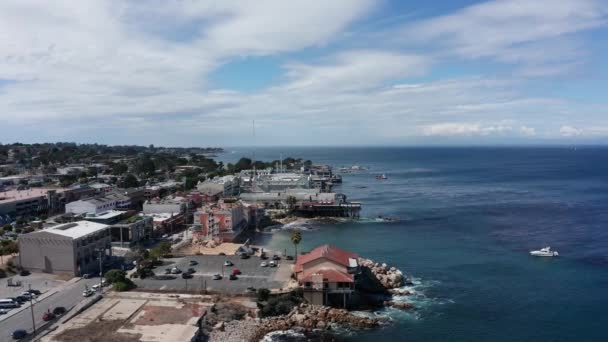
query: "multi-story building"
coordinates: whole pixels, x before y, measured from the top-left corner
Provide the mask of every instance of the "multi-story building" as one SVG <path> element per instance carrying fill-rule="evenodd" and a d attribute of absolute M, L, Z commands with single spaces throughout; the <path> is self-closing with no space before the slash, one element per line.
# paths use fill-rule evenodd
<path fill-rule="evenodd" d="M 177 214 L 185 212 L 189 207 L 187 198 L 182 197 L 179 196 L 175 197 L 169 197 L 161 199 L 157 198 L 151 199 L 144 202 L 143 207 L 143 213 L 147 214 L 162 213 L 172 213 Z"/>
<path fill-rule="evenodd" d="M 129 247 L 146 240 L 152 237 L 153 231 L 153 216 L 134 215 L 115 224 L 112 224 L 110 228 L 111 234 L 111 240 L 113 245 L 123 247 Z"/>
<path fill-rule="evenodd" d="M 343 250 L 331 245 L 325 245 L 317 247 L 308 253 L 299 256 L 295 265 L 294 270 L 298 283 L 304 291 L 304 298 L 312 304 L 321 305 L 329 305 L 346 307 L 350 301 L 355 290 L 356 275 L 359 271 L 358 258 L 357 254 Z"/>
<path fill-rule="evenodd" d="M 35 216 L 56 212 L 62 209 L 62 194 L 67 190 L 62 188 L 55 189 L 45 188 L 31 188 L 22 190 L 12 190 L 0 192 L 0 216 L 7 216 L 13 218 Z"/>
<path fill-rule="evenodd" d="M 63 273 L 77 276 L 97 270 L 100 256 L 104 259 L 106 255 L 111 255 L 110 231 L 108 225 L 85 221 L 80 221 L 61 225 L 19 236 L 19 263 L 25 269 L 50 273 Z"/>
<path fill-rule="evenodd" d="M 240 193 L 240 181 L 239 177 L 231 175 L 227 175 L 229 176 L 217 177 L 200 182 L 197 186 L 197 190 L 204 194 L 212 195 L 214 196 L 218 195 L 222 197 L 226 197 L 235 196 Z"/>
<path fill-rule="evenodd" d="M 66 205 L 66 213 L 70 213 L 78 215 L 85 214 L 99 214 L 110 210 L 119 209 L 129 209 L 131 204 L 129 197 L 114 193 L 105 194 L 107 195 L 71 202 Z"/>
<path fill-rule="evenodd" d="M 242 203 L 238 202 L 233 202 L 227 203 L 221 200 L 216 205 L 203 207 L 194 214 L 194 224 L 200 226 L 200 230 L 195 231 L 194 238 L 201 239 L 211 239 L 223 242 L 232 242 L 248 225 L 248 221 L 249 209 L 244 207 Z"/>

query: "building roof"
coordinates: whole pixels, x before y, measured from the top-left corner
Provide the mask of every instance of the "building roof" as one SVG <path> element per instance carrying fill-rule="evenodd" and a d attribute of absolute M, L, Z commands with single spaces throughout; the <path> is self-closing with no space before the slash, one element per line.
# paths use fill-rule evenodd
<path fill-rule="evenodd" d="M 97 219 L 109 219 L 117 217 L 122 215 L 125 214 L 125 211 L 111 210 L 96 214 L 88 214 L 87 213 L 86 218 Z"/>
<path fill-rule="evenodd" d="M 324 282 L 354 282 L 353 275 L 342 272 L 332 269 L 321 269 L 319 270 L 303 274 L 305 275 L 301 278 L 300 282 L 313 282 L 313 276 L 317 274 L 322 274 Z"/>
<path fill-rule="evenodd" d="M 87 221 L 79 221 L 70 223 L 58 225 L 44 230 L 32 233 L 30 234 L 35 234 L 39 232 L 45 232 L 64 236 L 69 237 L 73 239 L 78 239 L 104 230 L 108 228 L 108 225 Z"/>
<path fill-rule="evenodd" d="M 59 194 L 65 191 L 67 189 L 61 188 L 54 189 L 50 188 L 32 188 L 24 190 L 12 190 L 0 192 L 0 203 L 4 203 L 16 201 L 20 201 L 32 199 L 45 196 L 47 195 L 48 191 L 54 191 Z"/>
<path fill-rule="evenodd" d="M 300 272 L 304 270 L 304 266 L 305 264 L 320 258 L 324 258 L 335 262 L 346 267 L 350 267 L 350 259 L 358 259 L 358 254 L 346 251 L 334 246 L 326 244 L 318 247 L 306 254 L 299 256 L 295 266 L 295 272 Z"/>

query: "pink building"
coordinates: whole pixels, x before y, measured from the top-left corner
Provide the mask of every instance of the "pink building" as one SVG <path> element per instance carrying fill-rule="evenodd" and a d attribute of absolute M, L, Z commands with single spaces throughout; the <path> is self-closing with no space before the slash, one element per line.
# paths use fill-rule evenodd
<path fill-rule="evenodd" d="M 246 209 L 240 202 L 225 203 L 221 200 L 214 205 L 206 206 L 202 208 L 194 214 L 194 220 L 195 224 L 200 224 L 201 228 L 200 231 L 193 232 L 194 239 L 212 239 L 224 242 L 232 242 L 247 226 L 247 220 L 245 215 Z"/>

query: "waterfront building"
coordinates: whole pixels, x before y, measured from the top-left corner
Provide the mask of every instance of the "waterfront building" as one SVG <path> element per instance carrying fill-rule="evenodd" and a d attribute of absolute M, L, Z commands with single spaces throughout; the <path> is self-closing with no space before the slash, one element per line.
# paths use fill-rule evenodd
<path fill-rule="evenodd" d="M 358 255 L 341 249 L 331 245 L 324 245 L 318 247 L 307 253 L 299 256 L 295 265 L 294 270 L 298 283 L 304 291 L 304 297 L 309 303 L 317 305 L 325 305 L 346 307 L 352 298 L 355 290 L 356 275 L 359 271 L 358 260 Z"/>
<path fill-rule="evenodd" d="M 19 247 L 19 261 L 21 266 L 28 270 L 50 273 L 60 273 L 78 276 L 98 269 L 99 256 L 104 257 L 111 254 L 110 233 L 108 225 L 86 221 L 80 221 L 55 226 L 42 230 L 20 235 L 18 239 Z"/>
<path fill-rule="evenodd" d="M 193 232 L 194 239 L 205 239 L 216 240 L 222 242 L 232 242 L 249 224 L 251 209 L 238 202 L 225 202 L 221 199 L 217 204 L 200 208 L 194 215 L 194 224 L 201 228 Z M 257 217 L 252 218 L 257 220 Z"/>
<path fill-rule="evenodd" d="M 237 196 L 240 192 L 240 181 L 239 177 L 232 175 L 227 175 L 229 176 L 217 177 L 210 179 L 206 180 L 197 184 L 197 190 L 202 193 L 211 196 L 224 197 Z"/>

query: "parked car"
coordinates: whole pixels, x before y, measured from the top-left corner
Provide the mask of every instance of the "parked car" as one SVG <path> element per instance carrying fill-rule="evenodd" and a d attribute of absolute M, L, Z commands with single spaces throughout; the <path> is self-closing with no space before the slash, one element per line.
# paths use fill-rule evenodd
<path fill-rule="evenodd" d="M 89 297 L 93 295 L 94 293 L 94 291 L 90 289 L 86 289 L 88 290 L 83 291 L 83 297 Z"/>
<path fill-rule="evenodd" d="M 194 268 L 187 268 L 189 269 L 185 272 L 191 275 L 197 272 L 196 271 Z"/>
<path fill-rule="evenodd" d="M 21 275 L 19 276 L 28 276 L 32 273 L 30 271 L 26 270 L 21 270 L 19 274 Z"/>
<path fill-rule="evenodd" d="M 190 260 L 189 262 L 189 266 L 193 266 L 198 265 L 198 262 L 194 260 Z"/>
<path fill-rule="evenodd" d="M 271 267 L 275 267 L 277 266 L 277 262 L 273 260 L 269 262 L 269 266 Z"/>
<path fill-rule="evenodd" d="M 243 253 L 244 254 L 240 254 L 240 258 L 243 259 L 248 259 L 251 257 L 247 254 Z"/>
<path fill-rule="evenodd" d="M 0 309 L 0 315 L 3 315 L 8 313 L 8 310 L 4 309 Z"/>
<path fill-rule="evenodd" d="M 281 259 L 278 255 L 273 255 L 272 258 L 272 260 L 277 261 Z"/>
<path fill-rule="evenodd" d="M 22 296 L 28 299 L 29 300 L 35 298 L 35 297 L 36 296 L 31 293 L 27 291 L 25 291 L 21 293 L 21 297 Z"/>
<path fill-rule="evenodd" d="M 181 276 L 184 279 L 189 279 L 193 278 L 193 275 L 191 273 L 185 272 L 186 273 L 182 273 Z"/>
<path fill-rule="evenodd" d="M 166 268 L 164 272 L 164 274 L 171 274 L 171 268 Z"/>
<path fill-rule="evenodd" d="M 220 255 L 224 256 L 227 255 L 223 252 L 221 252 L 217 254 Z"/>
<path fill-rule="evenodd" d="M 58 307 L 57 307 L 51 312 L 57 316 L 59 316 L 65 314 L 67 311 L 65 307 L 60 306 Z"/>
<path fill-rule="evenodd" d="M 264 261 L 259 265 L 262 267 L 268 267 L 268 263 L 265 261 Z"/>
<path fill-rule="evenodd" d="M 12 335 L 11 335 L 14 340 L 19 340 L 25 338 L 27 335 L 27 331 L 23 329 L 18 329 L 14 331 L 13 331 Z"/>
<path fill-rule="evenodd" d="M 48 311 L 44 313 L 42 318 L 44 322 L 45 321 L 49 321 L 52 320 L 57 316 L 51 312 L 48 312 Z"/>
<path fill-rule="evenodd" d="M 82 275 L 82 278 L 87 279 L 91 278 L 92 276 L 92 274 L 88 273 L 86 273 Z"/>
<path fill-rule="evenodd" d="M 182 273 L 181 269 L 177 268 L 178 267 L 173 267 L 171 270 L 171 274 L 178 274 Z"/>
<path fill-rule="evenodd" d="M 14 298 L 15 301 L 21 304 L 26 302 L 30 300 L 30 298 L 28 297 L 22 296 L 18 296 Z"/>
<path fill-rule="evenodd" d="M 284 258 L 287 260 L 294 260 L 294 257 L 289 255 L 288 255 Z"/>
<path fill-rule="evenodd" d="M 229 279 L 232 280 L 237 280 L 238 278 L 236 275 L 232 274 L 230 274 Z"/>
<path fill-rule="evenodd" d="M 213 276 L 213 280 L 221 280 L 222 278 L 223 277 L 219 274 L 214 274 Z"/>
<path fill-rule="evenodd" d="M 41 291 L 34 289 L 30 289 L 26 291 L 30 293 L 31 293 L 37 296 L 41 295 Z"/>
<path fill-rule="evenodd" d="M 243 273 L 238 269 L 233 269 L 232 272 L 233 275 L 240 275 Z"/>
<path fill-rule="evenodd" d="M 235 265 L 229 260 L 227 260 L 224 262 L 224 266 L 229 267 Z"/>
<path fill-rule="evenodd" d="M 91 286 L 91 289 L 94 291 L 99 291 L 100 289 L 100 285 L 98 284 L 93 284 L 95 285 Z"/>

